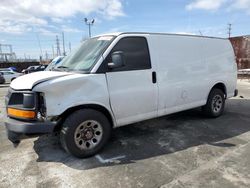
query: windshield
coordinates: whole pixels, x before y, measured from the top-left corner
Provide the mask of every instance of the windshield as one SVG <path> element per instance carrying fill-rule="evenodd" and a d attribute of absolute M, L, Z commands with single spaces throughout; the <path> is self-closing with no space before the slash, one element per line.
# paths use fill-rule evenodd
<path fill-rule="evenodd" d="M 98 60 L 104 51 L 109 45 L 112 41 L 114 37 L 112 36 L 100 36 L 102 37 L 97 37 L 89 39 L 84 42 L 73 52 L 64 58 L 61 63 L 58 64 L 55 68 L 56 70 L 75 71 L 80 71 L 89 72 Z"/>

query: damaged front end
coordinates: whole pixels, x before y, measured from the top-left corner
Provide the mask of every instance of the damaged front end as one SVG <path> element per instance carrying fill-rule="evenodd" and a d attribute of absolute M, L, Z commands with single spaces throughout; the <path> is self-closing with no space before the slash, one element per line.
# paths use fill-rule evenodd
<path fill-rule="evenodd" d="M 22 139 L 29 138 L 43 134 L 49 133 L 53 132 L 55 125 L 56 127 L 56 122 L 51 122 L 46 119 L 46 107 L 45 103 L 44 94 L 39 92 L 27 91 L 17 91 L 10 88 L 7 95 L 5 99 L 7 116 L 5 122 L 6 129 L 7 129 L 8 138 L 16 147 Z"/>

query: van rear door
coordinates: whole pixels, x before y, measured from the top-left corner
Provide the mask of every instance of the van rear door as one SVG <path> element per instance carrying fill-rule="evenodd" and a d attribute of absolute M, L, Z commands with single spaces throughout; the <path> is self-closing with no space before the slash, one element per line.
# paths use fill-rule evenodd
<path fill-rule="evenodd" d="M 112 61 L 111 59 L 111 55 L 113 52 L 122 51 L 124 55 L 125 65 L 122 67 L 110 69 L 106 72 L 107 81 L 110 97 L 111 107 L 115 116 L 118 125 L 123 125 L 154 117 L 157 116 L 158 87 L 157 86 L 154 68 L 151 64 L 149 51 L 146 37 L 124 37 L 118 41 L 118 42 L 111 51 L 104 62 L 106 64 Z"/>

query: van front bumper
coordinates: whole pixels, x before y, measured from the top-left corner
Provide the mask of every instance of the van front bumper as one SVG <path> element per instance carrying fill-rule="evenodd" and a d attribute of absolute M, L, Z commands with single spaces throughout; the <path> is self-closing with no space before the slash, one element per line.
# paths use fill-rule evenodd
<path fill-rule="evenodd" d="M 35 135 L 39 135 L 44 134 L 51 133 L 53 132 L 55 127 L 58 124 L 55 122 L 46 121 L 44 122 L 28 122 L 17 120 L 10 118 L 6 118 L 5 125 L 8 132 L 8 138 L 11 142 L 15 143 L 20 142 L 20 140 L 25 138 L 32 137 Z"/>

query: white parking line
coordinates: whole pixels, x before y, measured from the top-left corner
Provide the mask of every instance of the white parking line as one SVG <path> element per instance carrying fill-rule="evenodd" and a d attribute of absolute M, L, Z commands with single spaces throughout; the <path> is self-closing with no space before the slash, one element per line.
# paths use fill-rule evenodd
<path fill-rule="evenodd" d="M 105 159 L 100 156 L 101 155 L 96 155 L 95 157 L 99 162 L 104 164 L 109 163 L 114 163 L 112 162 L 116 163 L 119 162 L 117 163 L 121 162 L 118 160 L 126 157 L 125 155 L 121 156 L 117 156 L 112 158 Z"/>

